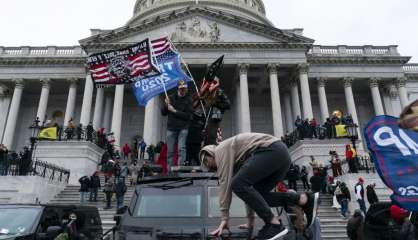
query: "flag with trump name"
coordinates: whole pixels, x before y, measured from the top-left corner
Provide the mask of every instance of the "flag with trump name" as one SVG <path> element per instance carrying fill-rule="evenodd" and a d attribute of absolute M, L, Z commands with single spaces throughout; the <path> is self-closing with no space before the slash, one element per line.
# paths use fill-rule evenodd
<path fill-rule="evenodd" d="M 91 74 L 92 79 L 97 87 L 102 87 L 123 84 L 128 84 L 138 80 L 144 78 L 160 75 L 160 72 L 153 59 L 152 47 L 148 38 L 136 44 L 122 49 L 108 51 L 90 55 L 87 59 L 87 65 Z"/>
<path fill-rule="evenodd" d="M 408 129 L 399 128 L 399 119 L 391 116 L 382 115 L 374 118 L 367 124 L 364 130 L 365 139 L 372 158 L 376 167 L 378 173 L 383 181 L 393 192 L 391 199 L 400 206 L 405 209 L 412 211 L 418 211 L 418 132 L 412 131 Z"/>
<path fill-rule="evenodd" d="M 161 75 L 147 78 L 136 81 L 133 85 L 133 91 L 139 106 L 146 106 L 147 102 L 154 97 L 162 93 L 166 90 L 169 90 L 177 87 L 179 81 L 182 80 L 189 82 L 193 80 L 185 72 L 182 68 L 180 54 L 176 51 L 175 51 L 170 40 L 166 37 L 151 41 L 156 59 Z"/>

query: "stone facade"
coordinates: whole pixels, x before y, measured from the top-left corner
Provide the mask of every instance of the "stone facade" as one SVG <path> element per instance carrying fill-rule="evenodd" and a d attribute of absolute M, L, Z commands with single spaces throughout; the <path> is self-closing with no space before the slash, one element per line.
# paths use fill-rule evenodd
<path fill-rule="evenodd" d="M 314 117 L 322 122 L 333 111 L 337 109 L 352 115 L 361 127 L 376 114 L 398 115 L 402 107 L 418 97 L 418 64 L 409 64 L 409 57 L 399 55 L 396 46 L 329 46 L 313 45 L 313 40 L 302 35 L 301 29 L 277 29 L 266 19 L 264 6 L 261 0 L 211 0 L 138 0 L 133 17 L 125 26 L 111 30 L 92 30 L 92 36 L 81 40 L 80 46 L 64 47 L 0 47 L 0 140 L 10 148 L 18 150 L 27 144 L 31 133 L 28 127 L 39 113 L 50 118 L 54 112 L 61 111 L 65 117 L 57 120 L 65 125 L 70 117 L 85 124 L 92 121 L 95 127 L 103 127 L 117 134 L 117 142 L 121 144 L 128 142 L 136 135 L 143 135 L 148 143 L 154 143 L 165 138 L 165 120 L 159 113 L 161 99 L 157 98 L 145 108 L 138 108 L 129 87 L 117 91 L 113 88 L 97 90 L 91 83 L 84 66 L 86 58 L 91 53 L 122 47 L 146 38 L 153 39 L 168 35 L 182 54 L 197 81 L 204 75 L 206 65 L 225 54 L 225 69 L 221 83 L 234 106 L 226 114 L 222 124 L 224 137 L 247 131 L 270 133 L 279 137 L 287 132 L 293 131 L 293 122 L 297 115 L 307 118 Z"/>

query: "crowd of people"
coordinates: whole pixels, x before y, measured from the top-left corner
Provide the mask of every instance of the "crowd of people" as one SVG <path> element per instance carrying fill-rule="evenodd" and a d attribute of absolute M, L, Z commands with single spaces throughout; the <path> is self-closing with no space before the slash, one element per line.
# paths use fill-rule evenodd
<path fill-rule="evenodd" d="M 326 121 L 322 124 L 318 123 L 315 118 L 309 119 L 302 119 L 299 115 L 296 119 L 294 125 L 296 130 L 291 133 L 287 133 L 282 137 L 282 141 L 289 147 L 293 146 L 297 141 L 305 139 L 332 139 L 344 137 L 347 137 L 346 134 L 340 132 L 339 127 L 340 126 L 344 127 L 356 125 L 355 124 L 351 115 L 341 116 L 340 113 L 334 113 L 332 117 L 326 119 Z"/>
<path fill-rule="evenodd" d="M 23 176 L 27 175 L 31 171 L 32 157 L 32 153 L 28 147 L 24 147 L 23 150 L 18 153 L 13 151 L 9 152 L 6 146 L 0 143 L 0 176 L 10 175 Z"/>

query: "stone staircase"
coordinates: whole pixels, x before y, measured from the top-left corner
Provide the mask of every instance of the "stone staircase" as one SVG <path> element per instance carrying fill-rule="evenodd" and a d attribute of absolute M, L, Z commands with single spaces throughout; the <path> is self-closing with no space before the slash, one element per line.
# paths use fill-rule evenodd
<path fill-rule="evenodd" d="M 112 201 L 112 209 L 103 209 L 106 205 L 105 200 L 105 196 L 103 192 L 103 189 L 99 189 L 97 198 L 97 202 L 90 202 L 86 201 L 85 206 L 94 206 L 98 208 L 101 217 L 103 229 L 104 233 L 115 225 L 113 218 L 116 212 L 116 202 Z M 64 190 L 57 195 L 54 199 L 49 202 L 51 204 L 70 204 L 79 205 L 80 201 L 79 186 L 75 185 L 68 185 Z M 134 187 L 130 186 L 127 178 L 126 181 L 126 185 L 129 187 L 125 195 L 124 201 L 125 205 L 129 206 L 130 201 L 134 191 Z M 101 182 L 101 186 L 104 186 L 104 176 L 100 176 Z"/>
<path fill-rule="evenodd" d="M 341 218 L 339 209 L 332 208 L 332 195 L 327 194 L 323 194 L 320 196 L 321 202 L 318 211 L 318 217 L 320 218 L 321 226 L 321 235 L 324 240 L 328 239 L 337 240 L 348 240 L 346 233 L 347 219 Z"/>

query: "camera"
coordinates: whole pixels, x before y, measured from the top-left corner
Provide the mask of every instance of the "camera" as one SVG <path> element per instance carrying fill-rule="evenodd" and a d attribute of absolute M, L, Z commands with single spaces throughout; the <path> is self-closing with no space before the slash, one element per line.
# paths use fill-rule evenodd
<path fill-rule="evenodd" d="M 331 151 L 330 150 L 329 155 L 336 155 L 337 154 L 336 151 Z"/>

